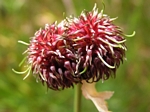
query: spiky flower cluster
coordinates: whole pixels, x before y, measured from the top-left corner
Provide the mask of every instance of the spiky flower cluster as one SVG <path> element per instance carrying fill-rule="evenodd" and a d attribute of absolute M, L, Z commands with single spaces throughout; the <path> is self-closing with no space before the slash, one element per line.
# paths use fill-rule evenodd
<path fill-rule="evenodd" d="M 71 46 L 74 46 L 78 55 L 78 63 L 80 69 L 78 70 L 79 74 L 83 69 L 87 70 L 82 74 L 79 76 L 83 79 L 87 81 L 92 78 L 92 82 L 101 79 L 103 80 L 108 79 L 112 72 L 113 72 L 115 76 L 116 69 L 119 67 L 121 60 L 123 63 L 123 58 L 125 55 L 126 48 L 125 43 L 126 40 L 124 39 L 123 34 L 121 30 L 118 26 L 114 25 L 113 22 L 116 18 L 110 19 L 107 15 L 103 14 L 103 9 L 100 14 L 99 12 L 98 14 L 98 8 L 97 10 L 95 6 L 92 12 L 82 12 L 79 18 L 72 18 L 70 22 L 69 20 L 68 31 L 68 37 L 72 39 L 72 40 L 76 43 Z"/>
<path fill-rule="evenodd" d="M 76 58 L 73 52 L 72 51 L 71 45 L 67 43 L 66 42 L 64 38 L 65 35 L 64 30 L 65 29 L 62 25 L 63 23 L 58 24 L 58 25 L 55 23 L 51 25 L 46 24 L 45 27 L 45 29 L 40 30 L 36 32 L 34 37 L 31 39 L 30 44 L 28 50 L 28 62 L 32 67 L 33 74 L 40 79 L 43 83 L 46 82 L 48 87 L 54 89 L 58 90 L 56 89 L 63 88 L 73 86 L 73 83 L 76 83 L 78 80 L 73 77 L 73 67 L 74 69 L 76 65 L 75 64 Z"/>
<path fill-rule="evenodd" d="M 126 49 L 124 36 L 120 28 L 112 23 L 114 19 L 109 18 L 107 15 L 103 14 L 103 10 L 99 13 L 95 5 L 92 11 L 88 12 L 84 10 L 78 18 L 72 17 L 67 18 L 57 25 L 56 23 L 50 25 L 46 24 L 45 29 L 41 29 L 35 33 L 35 36 L 31 38 L 29 46 L 26 52 L 28 53 L 27 60 L 29 66 L 27 70 L 29 75 L 32 70 L 33 75 L 42 82 L 47 84 L 47 87 L 56 90 L 67 88 L 73 86 L 73 84 L 80 83 L 84 80 L 88 82 L 93 82 L 101 80 L 99 79 L 105 80 L 109 78 L 112 73 L 116 74 L 115 73 L 121 62 L 123 62 L 123 57 L 124 59 Z"/>

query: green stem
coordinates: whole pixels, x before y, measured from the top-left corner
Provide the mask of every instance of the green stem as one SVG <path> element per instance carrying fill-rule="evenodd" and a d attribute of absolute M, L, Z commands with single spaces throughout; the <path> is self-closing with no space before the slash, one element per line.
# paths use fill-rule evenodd
<path fill-rule="evenodd" d="M 81 112 L 81 84 L 77 84 L 75 89 L 74 100 L 74 112 Z"/>

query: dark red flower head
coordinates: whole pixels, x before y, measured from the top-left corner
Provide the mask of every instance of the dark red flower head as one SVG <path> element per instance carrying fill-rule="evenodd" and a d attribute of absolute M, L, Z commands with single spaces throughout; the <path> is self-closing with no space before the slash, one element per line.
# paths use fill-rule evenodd
<path fill-rule="evenodd" d="M 88 82 L 95 82 L 100 80 L 100 79 L 104 80 L 108 79 L 113 72 L 115 74 L 116 70 L 119 66 L 121 61 L 122 63 L 124 58 L 126 49 L 124 36 L 120 28 L 112 23 L 114 19 L 109 18 L 107 15 L 103 14 L 103 9 L 99 14 L 97 9 L 95 5 L 92 11 L 88 12 L 86 11 L 82 12 L 80 16 L 77 18 L 74 17 L 65 19 L 61 23 L 57 25 L 56 23 L 52 24 L 53 25 L 46 24 L 44 29 L 40 29 L 40 30 L 36 32 L 34 37 L 32 37 L 28 48 L 26 52 L 28 53 L 27 60 L 29 66 L 26 71 L 21 73 L 28 72 L 26 78 L 32 70 L 33 75 L 38 79 L 47 84 L 47 87 L 56 90 L 58 90 L 70 87 L 77 83 L 82 83 L 83 80 L 86 80 Z"/>
<path fill-rule="evenodd" d="M 124 58 L 125 54 L 126 47 L 124 42 L 126 41 L 123 36 L 121 29 L 117 26 L 113 24 L 113 19 L 110 18 L 101 11 L 101 13 L 98 13 L 98 9 L 96 9 L 96 5 L 91 12 L 87 12 L 87 11 L 82 12 L 78 19 L 74 17 L 67 20 L 69 22 L 68 25 L 68 30 L 67 35 L 68 33 L 68 38 L 71 38 L 74 42 L 74 44 L 72 45 L 75 49 L 78 58 L 77 62 L 76 73 L 79 73 L 79 77 L 83 80 L 86 80 L 87 82 L 92 81 L 97 81 L 100 79 L 104 80 L 109 78 L 112 72 L 115 74 L 116 70 L 119 66 L 121 61 L 122 63 Z M 92 79 L 92 80 L 89 79 L 93 78 Z"/>
<path fill-rule="evenodd" d="M 55 23 L 51 25 L 46 24 L 45 27 L 45 29 L 41 29 L 35 33 L 35 36 L 31 39 L 29 47 L 27 51 L 28 51 L 28 62 L 30 66 L 31 64 L 32 70 L 34 75 L 44 83 L 45 81 L 49 89 L 50 88 L 57 90 L 66 88 L 67 87 L 73 86 L 73 83 L 75 83 L 79 80 L 78 79 L 74 79 L 74 72 L 76 65 L 76 59 L 75 55 L 71 49 L 72 49 L 70 43 L 68 44 L 65 39 L 64 40 L 66 33 L 65 35 L 63 24 L 63 22 L 59 24 L 58 25 L 57 27 L 56 23 Z"/>

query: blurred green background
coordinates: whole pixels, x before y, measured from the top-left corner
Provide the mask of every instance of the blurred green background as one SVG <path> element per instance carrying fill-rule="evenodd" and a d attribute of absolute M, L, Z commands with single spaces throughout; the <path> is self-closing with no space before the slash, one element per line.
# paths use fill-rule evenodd
<path fill-rule="evenodd" d="M 103 8 L 101 0 L 35 0 L 0 0 L 0 112 L 73 112 L 73 105 L 74 89 L 70 88 L 63 91 L 57 91 L 47 90 L 46 86 L 42 86 L 42 84 L 36 82 L 34 76 L 33 78 L 31 74 L 26 80 L 22 80 L 25 75 L 20 75 L 13 73 L 11 69 L 14 68 L 19 71 L 23 71 L 23 67 L 18 66 L 24 56 L 21 54 L 26 50 L 26 46 L 18 43 L 17 41 L 20 40 L 27 42 L 29 42 L 29 38 L 33 36 L 35 31 L 37 31 L 40 27 L 44 27 L 45 23 L 52 24 L 56 19 L 59 23 L 64 18 L 63 14 L 68 15 L 72 14 L 79 15 L 83 9 L 92 10 L 94 3 L 98 3 L 99 10 Z M 115 93 L 112 98 L 108 102 L 109 110 L 112 110 L 114 112 L 150 112 L 150 34 L 150 6 L 149 8 L 150 1 L 146 0 L 103 0 L 105 4 L 105 13 L 112 17 L 119 17 L 115 22 L 117 25 L 121 26 L 126 34 L 130 34 L 134 31 L 136 31 L 136 35 L 131 38 L 127 38 L 127 45 L 128 49 L 126 53 L 127 61 L 124 61 L 124 64 L 120 66 L 117 72 L 117 76 L 115 79 L 111 78 L 103 83 L 99 82 L 98 81 L 97 88 L 100 91 L 108 90 L 115 91 Z M 86 99 L 82 97 L 82 112 L 97 112 L 96 108 L 91 101 Z"/>

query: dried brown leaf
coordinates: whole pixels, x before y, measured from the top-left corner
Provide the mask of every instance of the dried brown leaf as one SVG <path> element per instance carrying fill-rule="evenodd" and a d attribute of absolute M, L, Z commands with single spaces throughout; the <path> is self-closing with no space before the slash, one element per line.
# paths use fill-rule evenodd
<path fill-rule="evenodd" d="M 92 101 L 98 110 L 100 112 L 111 112 L 107 110 L 109 109 L 108 108 L 105 100 L 107 99 L 111 99 L 110 98 L 113 94 L 115 92 L 110 91 L 98 92 L 97 91 L 95 87 L 95 83 L 88 83 L 85 81 L 83 81 L 82 87 L 81 90 L 82 88 L 82 93 L 85 98 L 88 99 L 92 100 Z"/>

